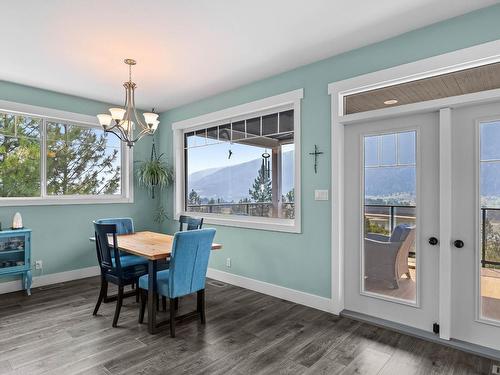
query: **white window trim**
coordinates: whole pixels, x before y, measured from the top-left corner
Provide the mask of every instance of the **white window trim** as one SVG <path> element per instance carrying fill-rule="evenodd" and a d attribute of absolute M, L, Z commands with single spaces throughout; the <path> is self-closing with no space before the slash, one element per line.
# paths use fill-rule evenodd
<path fill-rule="evenodd" d="M 87 115 L 31 105 L 1 100 L 0 101 L 0 112 L 37 117 L 42 118 L 42 128 L 40 129 L 41 163 L 41 195 L 38 197 L 4 197 L 0 198 L 0 206 L 58 205 L 83 204 L 124 203 L 133 203 L 133 181 L 132 177 L 133 165 L 133 152 L 121 141 L 122 194 L 118 195 L 76 195 L 56 196 L 46 195 L 46 162 L 43 152 L 45 150 L 46 140 L 45 130 L 47 121 L 55 120 L 66 123 L 102 129 L 95 117 Z"/>
<path fill-rule="evenodd" d="M 203 217 L 206 223 L 220 225 L 264 230 L 301 233 L 301 155 L 300 138 L 301 100 L 303 96 L 303 88 L 288 92 L 217 111 L 181 121 L 172 123 L 175 173 L 174 196 L 174 211 L 176 220 L 181 215 L 193 215 L 193 212 L 185 212 L 184 208 L 185 190 L 183 133 L 187 131 L 210 126 L 215 123 L 220 124 L 229 120 L 235 120 L 240 117 L 271 110 L 287 105 L 291 105 L 294 111 L 295 177 L 294 181 L 295 197 L 295 219 L 291 220 L 274 218 L 250 217 L 245 216 L 196 213 L 196 216 Z"/>

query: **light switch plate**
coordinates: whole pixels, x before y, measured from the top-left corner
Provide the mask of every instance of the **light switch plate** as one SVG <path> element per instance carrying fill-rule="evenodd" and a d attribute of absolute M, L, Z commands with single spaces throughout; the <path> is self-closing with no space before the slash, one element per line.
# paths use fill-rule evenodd
<path fill-rule="evenodd" d="M 329 199 L 328 194 L 329 193 L 328 190 L 315 190 L 315 192 L 314 196 L 315 200 L 322 201 L 326 201 Z"/>

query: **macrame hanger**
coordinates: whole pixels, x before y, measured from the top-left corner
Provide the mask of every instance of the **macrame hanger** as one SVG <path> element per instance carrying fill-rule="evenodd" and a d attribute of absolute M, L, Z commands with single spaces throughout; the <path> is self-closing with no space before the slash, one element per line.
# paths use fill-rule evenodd
<path fill-rule="evenodd" d="M 157 158 L 156 150 L 155 145 L 155 139 L 156 138 L 152 137 L 152 146 L 150 160 L 152 161 Z"/>

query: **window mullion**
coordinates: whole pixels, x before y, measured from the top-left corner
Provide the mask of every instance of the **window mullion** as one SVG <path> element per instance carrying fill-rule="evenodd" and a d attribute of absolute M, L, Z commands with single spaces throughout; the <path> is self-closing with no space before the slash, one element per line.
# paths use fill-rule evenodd
<path fill-rule="evenodd" d="M 42 118 L 42 125 L 41 123 L 42 128 L 40 133 L 41 141 L 40 149 L 41 155 L 40 154 L 41 166 L 41 195 L 42 199 L 47 197 L 47 158 L 46 160 L 47 152 L 47 122 L 46 118 Z"/>

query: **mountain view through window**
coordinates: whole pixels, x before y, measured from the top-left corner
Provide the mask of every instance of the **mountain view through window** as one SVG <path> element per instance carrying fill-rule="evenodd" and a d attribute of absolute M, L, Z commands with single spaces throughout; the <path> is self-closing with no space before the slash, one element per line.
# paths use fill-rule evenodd
<path fill-rule="evenodd" d="M 186 175 L 186 211 L 216 214 L 252 216 L 293 219 L 295 214 L 294 173 L 294 158 L 293 111 L 289 110 L 268 115 L 261 116 L 186 133 L 184 138 Z"/>

